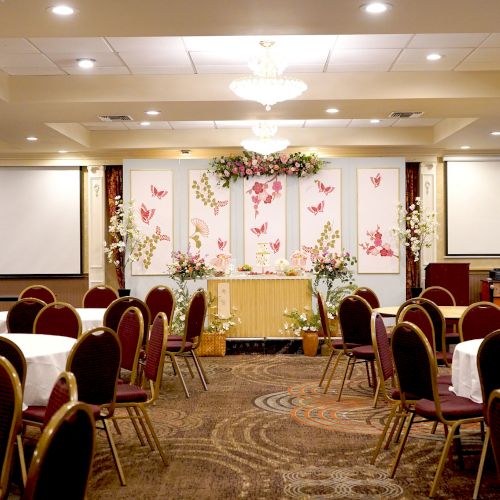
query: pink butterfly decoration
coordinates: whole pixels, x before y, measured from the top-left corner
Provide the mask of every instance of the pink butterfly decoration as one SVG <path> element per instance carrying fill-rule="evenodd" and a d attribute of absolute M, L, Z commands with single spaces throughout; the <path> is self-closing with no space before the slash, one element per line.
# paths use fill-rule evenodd
<path fill-rule="evenodd" d="M 159 200 L 168 194 L 168 191 L 164 190 L 158 190 L 155 185 L 151 185 L 151 192 L 153 197 L 157 197 Z"/>
<path fill-rule="evenodd" d="M 270 246 L 273 251 L 273 253 L 277 253 L 279 251 L 280 245 L 280 241 L 278 238 L 274 243 L 270 242 Z"/>
<path fill-rule="evenodd" d="M 146 206 L 142 202 L 140 210 L 141 218 L 144 223 L 149 225 L 150 220 L 151 220 L 154 215 L 156 209 L 152 209 L 148 210 Z"/>
<path fill-rule="evenodd" d="M 158 235 L 160 239 L 160 241 L 170 241 L 170 237 L 168 235 L 164 234 L 161 233 L 161 230 L 159 226 L 156 226 L 156 230 L 155 231 L 156 235 Z"/>
<path fill-rule="evenodd" d="M 325 193 L 323 194 L 327 195 L 331 193 L 334 191 L 335 187 L 331 186 L 327 186 L 322 182 L 318 180 L 314 181 L 317 183 L 318 189 L 320 193 Z"/>
<path fill-rule="evenodd" d="M 318 213 L 323 212 L 324 208 L 324 201 L 322 201 L 316 206 L 310 206 L 306 208 L 314 215 L 317 215 Z"/>
<path fill-rule="evenodd" d="M 258 237 L 262 234 L 267 234 L 267 230 L 268 224 L 266 221 L 259 229 L 259 227 L 251 228 L 251 232 L 252 232 L 258 236 Z"/>
<path fill-rule="evenodd" d="M 220 251 L 223 251 L 225 248 L 227 244 L 227 241 L 224 241 L 220 239 L 222 238 L 218 238 L 218 247 Z"/>
<path fill-rule="evenodd" d="M 372 183 L 375 188 L 379 187 L 381 181 L 381 177 L 380 173 L 376 173 L 378 174 L 374 177 L 370 177 Z"/>

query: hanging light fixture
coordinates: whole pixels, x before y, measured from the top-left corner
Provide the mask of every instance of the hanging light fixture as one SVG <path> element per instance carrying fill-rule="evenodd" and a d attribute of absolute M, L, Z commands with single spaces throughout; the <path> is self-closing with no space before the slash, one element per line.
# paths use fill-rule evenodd
<path fill-rule="evenodd" d="M 268 122 L 259 122 L 251 128 L 256 137 L 246 139 L 241 142 L 241 145 L 247 150 L 263 155 L 268 155 L 286 149 L 290 143 L 287 139 L 282 139 L 274 137 L 278 130 L 275 124 Z"/>
<path fill-rule="evenodd" d="M 231 82 L 230 89 L 237 95 L 246 100 L 256 101 L 264 105 L 268 112 L 273 104 L 298 97 L 307 89 L 306 83 L 301 80 L 293 78 L 283 77 L 282 74 L 286 66 L 285 62 L 279 59 L 277 55 L 273 50 L 274 41 L 260 41 L 261 49 L 259 55 L 249 62 L 249 67 L 254 72 L 253 76 L 238 79 Z"/>

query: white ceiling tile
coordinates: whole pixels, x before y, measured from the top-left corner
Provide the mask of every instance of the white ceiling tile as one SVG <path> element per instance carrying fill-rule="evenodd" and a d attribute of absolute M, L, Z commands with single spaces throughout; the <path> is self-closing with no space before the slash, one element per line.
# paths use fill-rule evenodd
<path fill-rule="evenodd" d="M 301 128 L 304 126 L 305 120 L 270 120 L 279 128 Z"/>
<path fill-rule="evenodd" d="M 228 50 L 224 51 L 190 51 L 191 58 L 195 65 L 248 65 L 248 59 L 244 53 L 243 55 L 240 51 L 232 50 Z"/>
<path fill-rule="evenodd" d="M 171 129 L 169 122 L 165 121 L 150 121 L 150 126 L 142 126 L 137 120 L 132 122 L 123 122 L 126 127 L 131 130 L 160 130 Z M 143 121 L 149 121 L 148 119 Z"/>
<path fill-rule="evenodd" d="M 106 39 L 112 48 L 117 52 L 143 52 L 160 51 L 164 52 L 179 51 L 185 51 L 183 41 L 181 37 L 107 37 Z"/>
<path fill-rule="evenodd" d="M 130 74 L 129 70 L 124 66 L 99 67 L 95 67 L 91 69 L 84 69 L 77 66 L 62 66 L 63 70 L 72 75 L 119 75 Z"/>
<path fill-rule="evenodd" d="M 245 128 L 249 129 L 259 121 L 257 120 L 224 120 L 222 121 L 215 121 L 216 128 L 221 129 L 241 129 Z"/>
<path fill-rule="evenodd" d="M 82 58 L 90 58 L 95 59 L 95 68 L 100 67 L 123 66 L 123 63 L 117 55 L 111 52 L 105 53 L 86 52 L 84 53 L 46 53 L 50 59 L 60 66 L 69 67 L 77 67 L 77 59 Z"/>
<path fill-rule="evenodd" d="M 30 41 L 43 52 L 48 53 L 76 53 L 85 55 L 84 52 L 95 53 L 113 52 L 108 45 L 103 38 L 84 37 L 64 38 L 50 37 L 52 38 L 29 38 Z"/>
<path fill-rule="evenodd" d="M 169 123 L 173 129 L 197 129 L 202 128 L 206 129 L 215 128 L 214 121 L 170 121 Z"/>
<path fill-rule="evenodd" d="M 185 51 L 145 51 L 119 52 L 120 56 L 127 65 L 138 67 L 153 67 L 157 66 L 162 67 L 175 66 L 190 65 L 190 61 L 188 55 Z"/>
<path fill-rule="evenodd" d="M 33 67 L 34 68 L 39 68 L 56 67 L 53 62 L 48 59 L 45 55 L 38 53 L 10 54 L 4 54 L 0 53 L 0 67 L 23 68 Z"/>
<path fill-rule="evenodd" d="M 400 53 L 400 49 L 353 49 L 339 50 L 335 49 L 330 58 L 327 71 L 387 71 Z"/>
<path fill-rule="evenodd" d="M 36 53 L 40 52 L 26 39 L 22 38 L 0 38 L 0 53 L 14 53 L 18 54 L 23 53 Z"/>
<path fill-rule="evenodd" d="M 1 68 L 4 72 L 10 75 L 25 76 L 31 75 L 32 76 L 60 75 L 65 74 L 63 70 L 62 72 L 57 66 L 40 68 L 36 67 L 24 67 L 26 68 L 8 67 L 9 66 Z"/>
<path fill-rule="evenodd" d="M 429 49 L 404 49 L 394 64 L 392 70 L 395 71 L 444 71 L 453 69 L 474 49 L 462 48 L 452 48 L 438 49 L 433 48 Z M 435 61 L 427 61 L 426 56 L 432 52 L 437 52 L 444 56 L 442 59 Z"/>
<path fill-rule="evenodd" d="M 473 47 L 477 47 L 488 37 L 488 33 L 448 33 L 444 34 L 416 34 L 407 47 L 410 48 L 430 48 L 435 49 L 438 47 L 448 48 Z"/>
<path fill-rule="evenodd" d="M 370 119 L 353 119 L 349 125 L 349 127 L 358 128 L 358 127 L 375 128 L 379 128 L 390 127 L 395 123 L 396 119 L 380 119 L 380 123 L 370 123 Z"/>
<path fill-rule="evenodd" d="M 89 130 L 126 130 L 126 125 L 122 122 L 85 122 L 81 124 Z"/>
<path fill-rule="evenodd" d="M 455 69 L 461 71 L 476 71 L 480 70 L 484 71 L 491 70 L 500 70 L 500 48 L 478 48 L 462 61 L 460 65 Z"/>
<path fill-rule="evenodd" d="M 192 74 L 194 73 L 193 69 L 191 65 L 185 65 L 181 66 L 176 66 L 160 67 L 162 66 L 154 67 L 141 67 L 129 66 L 131 73 L 139 75 L 140 74 L 146 75 L 147 74 Z"/>
<path fill-rule="evenodd" d="M 482 44 L 481 46 L 484 47 L 500 47 L 500 33 L 492 33 Z"/>
<path fill-rule="evenodd" d="M 248 66 L 230 65 L 200 65 L 195 67 L 198 74 L 250 74 L 251 72 Z"/>
<path fill-rule="evenodd" d="M 425 127 L 432 126 L 438 123 L 442 119 L 436 118 L 410 118 L 404 119 L 398 119 L 391 127 Z"/>
<path fill-rule="evenodd" d="M 352 119 L 313 119 L 311 120 L 306 120 L 305 124 L 305 128 L 318 128 L 323 127 L 340 128 L 344 128 L 348 126 Z"/>
<path fill-rule="evenodd" d="M 379 34 L 375 35 L 339 35 L 334 49 L 396 49 L 405 47 L 412 36 L 411 34 Z"/>
<path fill-rule="evenodd" d="M 303 73 L 320 73 L 324 71 L 326 60 L 324 62 L 319 64 L 301 65 L 293 65 L 289 66 L 284 70 L 284 74 Z"/>

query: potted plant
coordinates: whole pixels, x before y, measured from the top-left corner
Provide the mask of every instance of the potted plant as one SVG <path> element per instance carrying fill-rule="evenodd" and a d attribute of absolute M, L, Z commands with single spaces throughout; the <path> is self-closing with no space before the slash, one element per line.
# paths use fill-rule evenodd
<path fill-rule="evenodd" d="M 312 312 L 309 307 L 305 307 L 302 313 L 297 310 L 299 309 L 294 308 L 289 311 L 285 308 L 284 317 L 288 319 L 283 326 L 283 332 L 292 333 L 297 336 L 302 336 L 303 351 L 305 356 L 314 356 L 316 355 L 319 343 L 319 333 L 321 329 L 321 322 L 319 314 Z"/>

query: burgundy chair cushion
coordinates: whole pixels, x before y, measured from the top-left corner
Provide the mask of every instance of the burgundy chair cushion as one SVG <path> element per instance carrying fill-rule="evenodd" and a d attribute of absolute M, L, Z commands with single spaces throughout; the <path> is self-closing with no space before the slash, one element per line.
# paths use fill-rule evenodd
<path fill-rule="evenodd" d="M 182 341 L 171 341 L 170 338 L 167 342 L 167 351 L 173 352 L 177 352 L 180 351 L 182 345 Z M 186 342 L 184 345 L 184 352 L 189 351 L 192 349 L 193 343 L 191 342 Z"/>
<path fill-rule="evenodd" d="M 46 406 L 28 406 L 28 408 L 22 412 L 22 419 L 29 420 L 35 422 L 43 423 L 45 415 L 46 410 Z"/>
<path fill-rule="evenodd" d="M 469 399 L 457 396 L 451 392 L 446 395 L 441 395 L 440 400 L 442 413 L 445 418 L 451 420 L 459 420 L 465 418 L 483 417 L 483 405 L 476 403 Z M 427 399 L 419 399 L 415 405 L 415 410 L 417 414 L 431 420 L 437 419 L 436 412 L 435 402 Z"/>
<path fill-rule="evenodd" d="M 146 392 L 141 388 L 137 386 L 128 384 L 121 384 L 117 386 L 116 399 L 116 403 L 139 402 L 143 402 L 147 401 L 148 396 Z"/>
<path fill-rule="evenodd" d="M 370 360 L 370 361 L 375 359 L 375 357 L 372 345 L 364 345 L 362 346 L 353 348 L 352 351 L 353 354 L 356 358 L 366 360 Z"/>
<path fill-rule="evenodd" d="M 451 386 L 452 384 L 452 382 L 451 375 L 440 375 L 437 377 L 437 381 L 438 385 L 446 385 Z"/>

